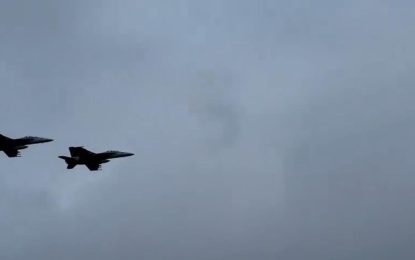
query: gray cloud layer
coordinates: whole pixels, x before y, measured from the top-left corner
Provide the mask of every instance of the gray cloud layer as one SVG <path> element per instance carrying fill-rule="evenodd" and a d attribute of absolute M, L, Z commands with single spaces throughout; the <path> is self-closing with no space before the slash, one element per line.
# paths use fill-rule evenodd
<path fill-rule="evenodd" d="M 9 160 L 3 156 L 0 183 L 0 250 L 0 259 L 288 259 L 413 259 L 415 205 L 412 201 L 415 179 L 413 172 L 414 129 L 413 46 L 414 3 L 407 1 L 348 1 L 344 3 L 332 1 L 235 1 L 146 0 L 140 1 L 50 1 L 6 0 L 0 2 L 0 80 L 2 92 L 0 108 L 4 134 L 16 136 L 29 134 L 55 138 L 56 142 L 30 148 L 21 159 Z M 119 149 L 134 152 L 136 157 L 111 162 L 98 174 L 90 174 L 81 166 L 70 173 L 56 156 L 67 153 L 68 145 L 84 145 L 93 150 Z"/>

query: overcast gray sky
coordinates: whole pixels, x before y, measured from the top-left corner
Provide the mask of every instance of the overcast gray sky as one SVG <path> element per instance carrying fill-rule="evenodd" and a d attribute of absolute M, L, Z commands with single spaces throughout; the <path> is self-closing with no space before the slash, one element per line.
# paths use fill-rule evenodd
<path fill-rule="evenodd" d="M 32 135 L 54 138 L 56 142 L 30 147 L 18 160 L 0 156 L 0 259 L 91 259 L 270 260 L 280 259 L 289 260 L 370 260 L 411 259 L 415 257 L 415 192 L 414 47 L 415 2 L 402 0 L 388 1 L 362 0 L 341 1 L 271 0 L 127 0 L 121 1 L 99 0 L 0 0 L 0 69 L 2 133 L 13 137 Z M 117 160 L 105 165 L 100 173 L 94 174 L 79 166 L 70 172 L 57 156 L 68 153 L 67 146 L 83 145 L 94 151 L 114 149 L 136 153 L 135 157 Z"/>

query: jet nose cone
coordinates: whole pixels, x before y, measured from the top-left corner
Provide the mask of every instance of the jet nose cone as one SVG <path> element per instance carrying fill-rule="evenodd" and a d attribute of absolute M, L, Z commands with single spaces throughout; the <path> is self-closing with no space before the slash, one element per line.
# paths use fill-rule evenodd
<path fill-rule="evenodd" d="M 105 153 L 105 155 L 106 153 L 109 158 L 117 158 L 133 156 L 134 154 L 132 153 L 116 151 L 108 151 Z"/>
<path fill-rule="evenodd" d="M 41 137 L 40 142 L 47 143 L 45 142 L 50 142 L 55 141 L 53 139 L 43 138 L 42 139 Z"/>

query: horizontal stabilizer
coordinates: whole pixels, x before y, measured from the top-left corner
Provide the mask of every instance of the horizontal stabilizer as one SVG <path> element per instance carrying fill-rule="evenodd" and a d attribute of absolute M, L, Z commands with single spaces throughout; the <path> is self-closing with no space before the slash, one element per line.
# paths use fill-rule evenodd
<path fill-rule="evenodd" d="M 73 169 L 76 165 L 77 164 L 75 160 L 73 158 L 65 156 L 59 156 L 59 158 L 64 159 L 67 164 L 67 169 Z"/>

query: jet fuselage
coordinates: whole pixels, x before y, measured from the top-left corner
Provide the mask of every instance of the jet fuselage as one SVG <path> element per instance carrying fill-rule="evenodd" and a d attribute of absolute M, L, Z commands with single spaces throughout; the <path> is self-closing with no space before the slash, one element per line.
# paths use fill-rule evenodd
<path fill-rule="evenodd" d="M 20 156 L 19 150 L 25 149 L 28 148 L 28 145 L 36 144 L 45 143 L 53 141 L 53 139 L 44 138 L 40 137 L 35 137 L 29 136 L 21 138 L 13 139 L 0 134 L 0 151 L 2 151 L 6 153 L 9 157 L 16 157 Z"/>
<path fill-rule="evenodd" d="M 108 151 L 101 153 L 94 153 L 89 151 L 82 147 L 69 147 L 71 155 L 70 157 L 66 156 L 59 156 L 59 158 L 64 159 L 68 165 L 67 169 L 71 169 L 78 165 L 85 165 L 92 171 L 99 170 L 101 164 L 109 162 L 111 158 L 112 159 L 131 156 L 135 154 L 131 153 L 116 151 Z"/>

